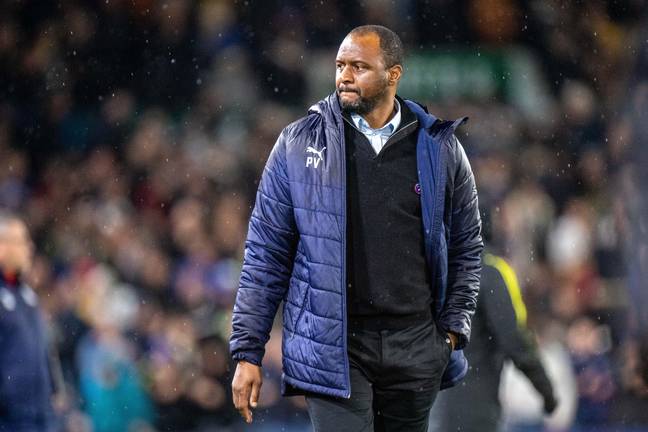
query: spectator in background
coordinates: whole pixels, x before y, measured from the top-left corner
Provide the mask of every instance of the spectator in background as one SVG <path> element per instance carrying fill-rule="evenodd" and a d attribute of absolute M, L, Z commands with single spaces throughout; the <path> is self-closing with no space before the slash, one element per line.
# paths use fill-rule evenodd
<path fill-rule="evenodd" d="M 85 409 L 89 416 L 95 432 L 110 432 L 120 430 L 143 429 L 152 424 L 153 414 L 151 403 L 148 395 L 144 390 L 135 362 L 133 342 L 125 337 L 124 330 L 130 326 L 138 309 L 137 300 L 132 290 L 126 286 L 115 286 L 108 274 L 100 265 L 93 270 L 96 275 L 94 284 L 87 298 L 87 319 L 93 328 L 80 340 L 77 352 L 77 366 L 79 373 L 79 386 Z"/>
<path fill-rule="evenodd" d="M 613 377 L 613 371 L 610 356 L 610 338 L 609 329 L 588 317 L 581 317 L 571 324 L 567 333 L 567 344 L 571 355 L 577 382 L 579 398 L 576 420 L 579 425 L 587 428 L 606 423 L 609 417 L 616 389 Z"/>
<path fill-rule="evenodd" d="M 57 429 L 57 423 L 51 403 L 53 388 L 48 343 L 44 321 L 39 308 L 37 295 L 24 281 L 24 277 L 32 262 L 33 245 L 26 224 L 17 216 L 4 212 L 0 214 L 0 431 L 12 432 L 53 431 Z"/>

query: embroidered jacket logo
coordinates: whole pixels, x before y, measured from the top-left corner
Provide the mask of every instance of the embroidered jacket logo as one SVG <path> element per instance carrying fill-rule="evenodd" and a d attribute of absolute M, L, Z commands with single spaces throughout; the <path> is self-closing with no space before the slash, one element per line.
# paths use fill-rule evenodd
<path fill-rule="evenodd" d="M 306 161 L 306 167 L 313 166 L 311 167 L 317 168 L 320 163 L 323 159 L 323 153 L 326 148 L 327 147 L 323 147 L 320 151 L 311 146 L 307 146 L 306 153 L 310 153 L 315 156 L 307 156 Z"/>

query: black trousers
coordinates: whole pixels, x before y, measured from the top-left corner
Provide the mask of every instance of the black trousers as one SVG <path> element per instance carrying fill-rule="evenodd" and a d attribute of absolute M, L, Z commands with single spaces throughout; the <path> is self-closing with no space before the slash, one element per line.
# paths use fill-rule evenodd
<path fill-rule="evenodd" d="M 439 390 L 442 375 L 450 357 L 450 347 L 434 323 L 428 322 L 404 329 L 394 330 L 375 330 L 355 329 L 348 332 L 348 349 L 350 364 L 351 398 L 347 399 L 311 394 L 306 396 L 309 414 L 315 432 L 333 431 L 338 432 L 406 431 L 410 432 L 427 431 L 429 412 Z"/>

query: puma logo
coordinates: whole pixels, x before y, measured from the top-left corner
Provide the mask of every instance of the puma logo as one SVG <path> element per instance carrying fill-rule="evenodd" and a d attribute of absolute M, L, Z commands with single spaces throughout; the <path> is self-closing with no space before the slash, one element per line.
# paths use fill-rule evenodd
<path fill-rule="evenodd" d="M 307 156 L 306 161 L 306 167 L 312 166 L 316 169 L 320 163 L 323 159 L 323 153 L 326 148 L 327 147 L 323 147 L 320 151 L 311 146 L 307 146 L 306 153 L 311 153 L 317 156 Z"/>

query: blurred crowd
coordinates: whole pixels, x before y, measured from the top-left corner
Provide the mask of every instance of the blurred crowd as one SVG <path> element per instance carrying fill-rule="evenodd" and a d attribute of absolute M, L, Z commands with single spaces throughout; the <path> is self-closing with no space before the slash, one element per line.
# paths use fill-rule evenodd
<path fill-rule="evenodd" d="M 109 0 L 41 2 L 26 0 L 1 3 L 0 12 L 0 205 L 23 214 L 35 239 L 37 252 L 29 281 L 39 293 L 60 362 L 55 403 L 67 431 L 184 431 L 237 430 L 241 423 L 231 405 L 227 340 L 248 218 L 262 166 L 280 130 L 325 94 L 312 95 L 310 78 L 313 53 L 327 53 L 332 76 L 336 47 L 349 29 L 364 23 L 384 24 L 400 34 L 411 53 L 433 51 L 441 47 L 522 49 L 536 60 L 551 104 L 542 116 L 529 117 L 501 99 L 433 101 L 424 94 L 415 96 L 439 117 L 471 116 L 460 139 L 468 152 L 477 179 L 488 248 L 508 258 L 518 272 L 533 328 L 541 346 L 560 345 L 566 355 L 573 378 L 575 409 L 566 424 L 648 425 L 648 370 L 642 332 L 647 326 L 645 228 L 638 228 L 647 208 L 637 179 L 648 167 L 644 150 L 636 150 L 645 117 L 634 115 L 645 103 L 648 60 L 642 1 L 565 2 L 556 0 L 366 1 Z M 265 379 L 255 425 L 258 430 L 302 430 L 309 421 L 301 398 L 279 398 L 280 334 L 271 338 L 264 362 Z"/>

